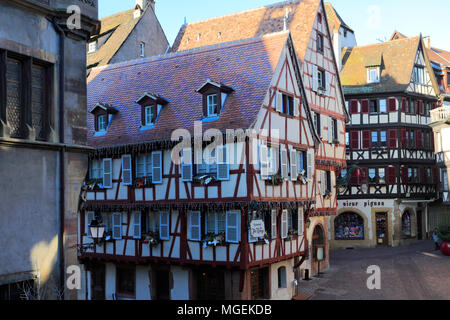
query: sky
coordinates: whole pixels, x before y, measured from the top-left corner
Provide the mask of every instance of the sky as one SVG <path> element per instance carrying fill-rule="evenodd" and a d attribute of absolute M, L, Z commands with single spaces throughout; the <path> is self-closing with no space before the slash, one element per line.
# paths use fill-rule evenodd
<path fill-rule="evenodd" d="M 447 24 L 444 13 L 450 12 L 450 0 L 329 0 L 346 24 L 355 31 L 358 45 L 365 45 L 388 40 L 395 29 L 409 37 L 421 35 L 431 37 L 431 46 L 450 51 L 450 34 L 447 28 L 443 28 Z M 186 19 L 188 23 L 263 6 L 281 1 L 273 0 L 193 0 L 189 1 L 183 0 L 156 0 L 156 14 L 165 32 L 169 42 L 172 45 L 181 26 Z M 132 8 L 136 5 L 136 0 L 99 0 L 99 18 Z"/>

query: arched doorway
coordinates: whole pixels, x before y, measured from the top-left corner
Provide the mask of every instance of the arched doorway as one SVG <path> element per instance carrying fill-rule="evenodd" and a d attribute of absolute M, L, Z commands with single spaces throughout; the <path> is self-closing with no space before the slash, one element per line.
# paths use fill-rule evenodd
<path fill-rule="evenodd" d="M 321 225 L 316 225 L 313 232 L 312 241 L 313 258 L 317 261 L 317 256 L 318 248 L 323 248 L 324 256 L 323 258 L 325 259 L 325 240 L 324 233 L 323 229 Z"/>
<path fill-rule="evenodd" d="M 334 221 L 334 226 L 335 240 L 364 240 L 364 220 L 360 214 L 353 212 L 344 212 L 336 217 Z"/>
<path fill-rule="evenodd" d="M 407 210 L 405 210 L 402 216 L 402 232 L 404 236 L 411 236 L 411 216 L 409 211 Z"/>

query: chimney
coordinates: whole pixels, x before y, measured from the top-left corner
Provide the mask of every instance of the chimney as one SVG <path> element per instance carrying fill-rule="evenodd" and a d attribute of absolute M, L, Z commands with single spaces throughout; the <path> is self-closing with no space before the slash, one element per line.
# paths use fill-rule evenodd
<path fill-rule="evenodd" d="M 155 1 L 153 0 L 136 0 L 136 5 L 139 5 L 143 10 L 148 6 L 150 5 L 154 11 L 155 7 Z"/>
<path fill-rule="evenodd" d="M 424 44 L 426 48 L 426 49 L 430 49 L 431 47 L 431 39 L 428 35 L 428 37 L 424 37 L 423 40 Z"/>

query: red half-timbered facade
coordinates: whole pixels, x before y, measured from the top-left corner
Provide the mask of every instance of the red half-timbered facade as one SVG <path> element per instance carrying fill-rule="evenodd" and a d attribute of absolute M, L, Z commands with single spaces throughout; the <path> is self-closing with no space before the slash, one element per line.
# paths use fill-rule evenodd
<path fill-rule="evenodd" d="M 324 4 L 322 0 L 298 0 L 296 1 L 286 1 L 263 7 L 187 24 L 181 28 L 173 46 L 172 50 L 177 51 L 195 48 L 203 46 L 231 41 L 283 30 L 290 30 L 300 65 L 300 72 L 305 89 L 306 99 L 312 111 L 312 118 L 319 138 L 321 142 L 315 153 L 315 170 L 312 178 L 315 184 L 316 203 L 311 214 L 312 219 L 308 232 L 312 238 L 314 231 L 328 235 L 328 217 L 337 214 L 336 173 L 346 166 L 345 143 L 345 124 L 350 118 L 345 108 L 344 97 L 341 86 Z M 324 243 L 310 246 L 310 256 L 315 257 L 317 246 L 325 246 L 325 261 L 322 266 L 328 265 L 328 237 L 323 235 Z M 317 272 L 318 261 L 314 258 L 307 261 L 306 265 L 313 273 Z"/>
<path fill-rule="evenodd" d="M 94 69 L 89 78 L 89 106 L 93 111 L 89 116 L 89 144 L 96 149 L 91 155 L 90 167 L 85 186 L 85 198 L 79 218 L 79 258 L 86 268 L 88 285 L 86 295 L 88 299 L 292 299 L 299 268 L 308 256 L 308 235 L 306 231 L 317 200 L 316 163 L 315 158 L 321 142 L 316 132 L 291 34 L 286 31 L 263 36 Z M 106 226 L 106 233 L 100 244 L 92 244 L 88 226 L 95 220 Z M 100 112 L 97 104 L 109 110 L 105 130 L 98 130 Z M 325 246 L 319 240 L 316 246 Z"/>
<path fill-rule="evenodd" d="M 371 247 L 379 245 L 396 245 L 408 243 L 426 237 L 427 204 L 434 201 L 439 183 L 439 172 L 435 165 L 433 132 L 429 126 L 431 110 L 435 109 L 438 102 L 438 86 L 421 37 L 415 37 L 389 41 L 382 43 L 352 48 L 346 53 L 347 58 L 341 75 L 347 106 L 352 119 L 346 130 L 347 158 L 347 169 L 342 171 L 339 184 L 339 215 L 330 222 L 332 246 L 345 248 L 352 247 Z"/>

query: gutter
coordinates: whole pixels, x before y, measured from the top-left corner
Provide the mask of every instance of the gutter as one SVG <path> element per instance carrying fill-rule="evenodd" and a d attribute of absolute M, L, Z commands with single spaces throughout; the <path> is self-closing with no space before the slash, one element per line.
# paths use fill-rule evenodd
<path fill-rule="evenodd" d="M 59 185 L 59 230 L 58 237 L 59 271 L 60 285 L 59 289 L 61 294 L 61 299 L 64 300 L 65 278 L 65 270 L 64 243 L 65 209 L 65 154 L 66 148 L 62 147 L 59 151 Z M 64 103 L 65 63 L 65 34 L 62 28 L 57 23 L 53 18 L 52 23 L 60 37 L 59 44 L 59 100 L 59 136 L 60 144 L 64 144 Z"/>

